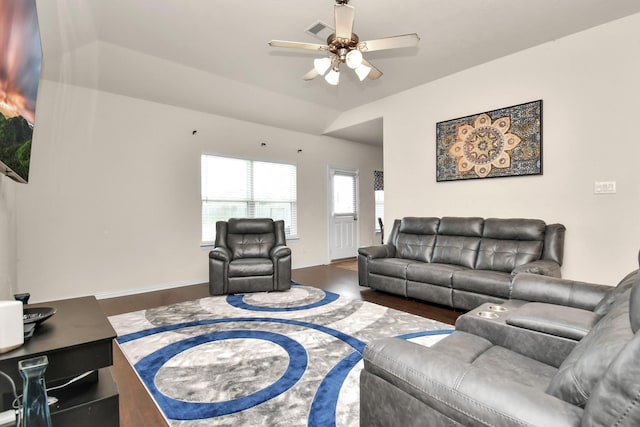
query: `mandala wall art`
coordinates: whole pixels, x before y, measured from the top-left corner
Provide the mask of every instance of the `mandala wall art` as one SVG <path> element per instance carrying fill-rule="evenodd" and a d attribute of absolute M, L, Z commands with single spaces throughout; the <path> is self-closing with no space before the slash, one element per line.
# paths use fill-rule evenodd
<path fill-rule="evenodd" d="M 542 175 L 542 99 L 531 102 L 437 123 L 436 128 L 436 178 L 437 182 L 483 178 L 534 175 Z"/>

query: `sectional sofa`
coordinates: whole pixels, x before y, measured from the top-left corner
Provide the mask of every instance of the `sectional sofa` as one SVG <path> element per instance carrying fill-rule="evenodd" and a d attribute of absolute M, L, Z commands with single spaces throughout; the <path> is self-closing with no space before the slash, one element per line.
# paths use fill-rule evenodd
<path fill-rule="evenodd" d="M 364 368 L 361 375 L 361 400 L 360 425 L 369 427 L 395 425 L 410 426 L 607 426 L 630 427 L 640 425 L 640 285 L 640 270 L 635 270 L 622 279 L 616 287 L 577 282 L 524 273 L 514 279 L 514 299 L 500 305 L 486 303 L 458 318 L 455 332 L 430 347 L 395 338 L 382 339 L 369 344 L 364 350 Z"/>
<path fill-rule="evenodd" d="M 485 302 L 502 302 L 510 298 L 513 278 L 519 273 L 526 272 L 560 278 L 563 255 L 565 227 L 561 224 L 546 224 L 540 219 L 456 217 L 407 217 L 395 221 L 386 244 L 358 248 L 358 275 L 360 285 L 387 292 L 465 310 L 469 310 Z"/>

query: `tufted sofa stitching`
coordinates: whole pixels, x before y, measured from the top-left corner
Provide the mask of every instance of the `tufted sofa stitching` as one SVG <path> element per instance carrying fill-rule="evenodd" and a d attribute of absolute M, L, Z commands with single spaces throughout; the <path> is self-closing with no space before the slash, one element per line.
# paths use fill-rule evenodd
<path fill-rule="evenodd" d="M 630 402 L 630 403 L 626 409 L 620 414 L 620 418 L 611 426 L 613 427 L 624 425 L 622 424 L 626 419 L 633 408 L 637 405 L 640 400 L 640 391 L 638 391 L 635 396 Z"/>

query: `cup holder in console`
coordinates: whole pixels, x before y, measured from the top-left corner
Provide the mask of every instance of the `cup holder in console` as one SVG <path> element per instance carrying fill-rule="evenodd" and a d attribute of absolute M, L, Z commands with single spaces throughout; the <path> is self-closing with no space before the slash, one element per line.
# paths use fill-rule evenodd
<path fill-rule="evenodd" d="M 476 314 L 481 317 L 490 319 L 499 317 L 495 312 L 489 311 L 481 311 Z"/>
<path fill-rule="evenodd" d="M 497 312 L 506 312 L 509 310 L 501 305 L 489 305 L 488 308 L 490 311 Z"/>

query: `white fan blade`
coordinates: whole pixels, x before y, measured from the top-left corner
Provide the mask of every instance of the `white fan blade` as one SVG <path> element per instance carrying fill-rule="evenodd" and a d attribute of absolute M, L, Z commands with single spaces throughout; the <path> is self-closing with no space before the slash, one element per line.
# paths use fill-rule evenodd
<path fill-rule="evenodd" d="M 416 33 L 396 36 L 360 42 L 358 46 L 362 52 L 368 52 L 391 49 L 400 48 L 413 47 L 417 46 L 420 39 Z"/>
<path fill-rule="evenodd" d="M 325 45 L 302 42 L 297 42 L 278 40 L 271 40 L 268 44 L 272 47 L 292 48 L 299 49 L 311 50 L 320 51 L 327 50 L 329 46 Z"/>
<path fill-rule="evenodd" d="M 350 40 L 352 35 L 353 26 L 354 18 L 354 8 L 346 4 L 336 4 L 334 7 L 335 24 L 336 32 L 336 37 L 345 39 Z"/>
<path fill-rule="evenodd" d="M 363 58 L 362 63 L 362 64 L 366 65 L 366 66 L 371 68 L 371 70 L 368 75 L 367 77 L 370 79 L 375 80 L 379 78 L 384 74 L 370 63 L 364 59 Z"/>
<path fill-rule="evenodd" d="M 319 75 L 319 73 L 314 69 L 316 68 L 312 68 L 310 71 L 303 76 L 303 80 L 308 81 L 313 79 Z"/>

